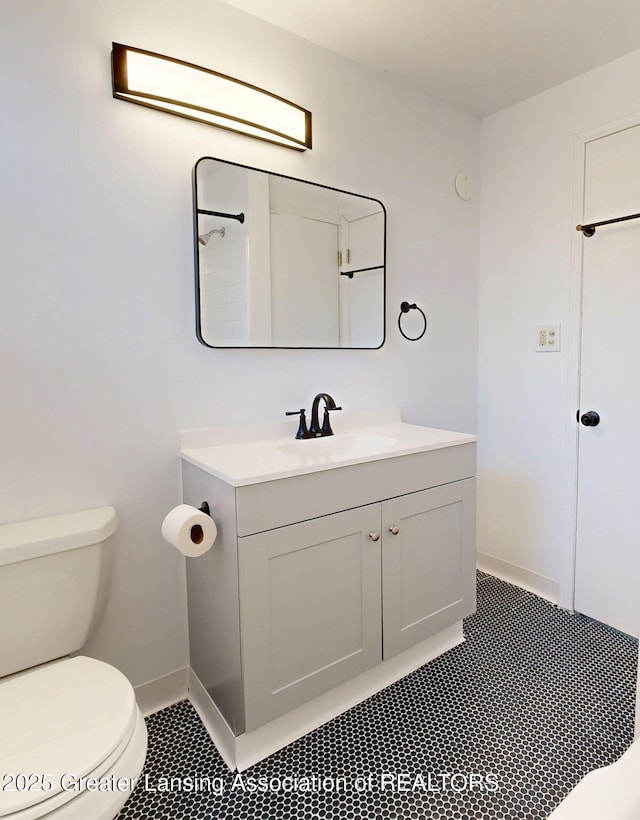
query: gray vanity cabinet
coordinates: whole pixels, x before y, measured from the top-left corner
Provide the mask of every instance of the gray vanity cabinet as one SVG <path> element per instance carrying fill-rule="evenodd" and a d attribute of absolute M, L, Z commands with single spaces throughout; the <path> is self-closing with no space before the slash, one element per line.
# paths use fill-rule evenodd
<path fill-rule="evenodd" d="M 374 674 L 385 662 L 454 625 L 475 610 L 475 442 L 236 487 L 183 461 L 183 498 L 194 507 L 207 500 L 218 526 L 218 538 L 212 549 L 199 558 L 187 559 L 187 575 L 191 668 L 235 736 L 252 731 L 364 673 Z"/>
<path fill-rule="evenodd" d="M 379 505 L 367 506 L 238 539 L 241 642 L 245 689 L 245 722 L 249 731 L 352 678 L 381 661 L 381 542 L 370 537 L 381 528 Z"/>
<path fill-rule="evenodd" d="M 247 731 L 266 723 L 461 620 L 472 609 L 473 591 L 468 581 L 474 574 L 473 519 L 473 479 L 469 479 L 238 539 L 241 647 L 245 686 L 245 718 Z"/>

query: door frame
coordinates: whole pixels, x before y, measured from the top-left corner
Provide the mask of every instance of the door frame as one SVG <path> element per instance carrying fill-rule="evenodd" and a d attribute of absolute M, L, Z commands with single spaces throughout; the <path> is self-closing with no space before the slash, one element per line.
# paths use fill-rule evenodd
<path fill-rule="evenodd" d="M 581 367 L 582 302 L 583 280 L 583 253 L 585 237 L 573 227 L 583 222 L 585 183 L 586 148 L 589 142 L 640 125 L 640 110 L 576 134 L 573 139 L 573 177 L 570 261 L 570 301 L 567 331 L 565 335 L 567 355 L 567 383 L 565 435 L 565 457 L 563 461 L 566 466 L 564 485 L 566 489 L 565 507 L 566 511 L 566 535 L 562 542 L 567 545 L 562 555 L 558 593 L 558 605 L 564 608 L 574 611 L 577 540 L 578 476 L 579 456 L 579 431 L 574 412 L 579 406 Z"/>

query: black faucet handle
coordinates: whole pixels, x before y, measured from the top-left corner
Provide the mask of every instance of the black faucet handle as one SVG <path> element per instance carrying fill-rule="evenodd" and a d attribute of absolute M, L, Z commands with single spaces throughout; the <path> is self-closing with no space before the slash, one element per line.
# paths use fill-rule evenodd
<path fill-rule="evenodd" d="M 286 411 L 285 416 L 299 415 L 300 419 L 299 426 L 295 438 L 300 439 L 308 438 L 309 436 L 306 419 L 306 412 L 304 408 L 299 409 L 301 410 L 293 411 Z"/>
<path fill-rule="evenodd" d="M 321 431 L 321 436 L 328 436 L 333 435 L 333 431 L 330 423 L 329 408 L 325 406 L 322 426 Z M 330 409 L 333 411 L 342 410 L 342 407 L 334 407 Z"/>

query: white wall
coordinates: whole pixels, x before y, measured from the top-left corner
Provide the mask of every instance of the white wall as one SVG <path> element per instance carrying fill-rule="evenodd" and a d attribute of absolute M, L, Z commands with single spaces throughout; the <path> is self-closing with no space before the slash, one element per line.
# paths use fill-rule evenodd
<path fill-rule="evenodd" d="M 575 232 L 574 189 L 580 170 L 574 167 L 576 135 L 640 110 L 640 88 L 634 80 L 640 70 L 640 51 L 635 52 L 483 120 L 482 128 L 482 200 L 480 264 L 479 435 L 478 550 L 513 566 L 516 577 L 529 581 L 553 597 L 561 584 L 561 603 L 571 606 L 572 538 L 575 508 L 571 454 L 575 452 L 575 433 L 577 354 L 577 315 L 579 292 L 579 234 Z M 556 322 L 562 323 L 562 348 L 560 354 L 535 353 L 535 325 Z"/>
<path fill-rule="evenodd" d="M 0 7 L 0 75 L 3 79 L 0 220 L 3 277 L 0 305 L 2 481 L 0 520 L 5 522 L 113 503 L 120 513 L 111 596 L 103 622 L 88 649 L 91 654 L 117 664 L 136 685 L 178 669 L 187 663 L 184 569 L 181 557 L 162 541 L 158 530 L 164 513 L 180 500 L 176 430 L 207 425 L 278 420 L 286 409 L 308 406 L 316 391 L 327 390 L 347 409 L 399 405 L 408 421 L 468 431 L 475 429 L 477 301 L 478 201 L 463 202 L 454 194 L 453 179 L 460 168 L 477 177 L 479 164 L 479 123 L 474 119 L 213 0 L 2 0 Z M 197 343 L 194 332 L 191 169 L 202 155 L 215 156 L 380 198 L 388 210 L 388 341 L 380 351 L 209 350 Z M 168 54 L 253 82 L 306 106 L 313 112 L 314 149 L 302 154 L 112 99 L 109 57 L 112 40 Z M 427 337 L 417 345 L 400 339 L 395 325 L 401 300 L 418 301 L 431 320 Z"/>

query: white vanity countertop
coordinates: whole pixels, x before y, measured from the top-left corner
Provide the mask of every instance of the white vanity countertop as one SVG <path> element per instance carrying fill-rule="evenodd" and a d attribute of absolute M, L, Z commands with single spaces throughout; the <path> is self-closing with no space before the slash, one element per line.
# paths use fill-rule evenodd
<path fill-rule="evenodd" d="M 263 437 L 258 438 L 259 429 L 254 426 L 243 428 L 212 428 L 208 430 L 180 432 L 181 458 L 234 486 L 243 486 L 356 464 L 475 442 L 478 437 L 469 434 L 402 423 L 396 411 L 389 411 L 378 415 L 378 423 L 373 422 L 372 414 L 338 421 L 337 414 L 331 416 L 335 436 L 314 439 L 298 440 L 294 438 L 297 419 L 287 423 L 288 435 L 282 435 L 282 424 L 262 428 Z"/>

